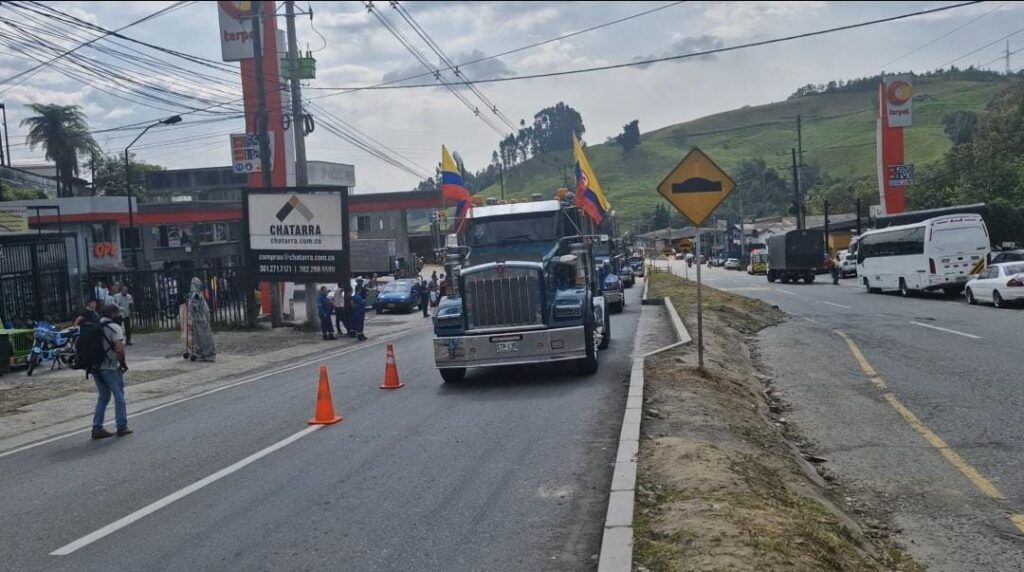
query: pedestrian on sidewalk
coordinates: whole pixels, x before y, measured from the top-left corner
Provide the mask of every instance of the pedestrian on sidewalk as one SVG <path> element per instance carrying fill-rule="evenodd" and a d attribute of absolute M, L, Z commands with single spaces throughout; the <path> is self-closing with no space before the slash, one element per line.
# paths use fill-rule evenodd
<path fill-rule="evenodd" d="M 120 310 L 115 304 L 107 304 L 101 308 L 100 333 L 103 337 L 104 358 L 98 370 L 92 375 L 98 391 L 98 397 L 94 415 L 91 435 L 92 439 L 101 439 L 115 435 L 119 437 L 133 433 L 127 426 L 127 410 L 124 389 L 124 374 L 127 370 L 125 350 L 125 338 L 122 328 L 117 322 Z M 106 408 L 112 395 L 114 399 L 116 428 L 116 433 L 112 433 L 103 428 Z"/>
<path fill-rule="evenodd" d="M 319 293 L 316 302 L 320 321 L 323 340 L 336 340 L 331 319 L 333 312 L 333 304 L 328 299 L 328 292 L 326 286 L 320 286 Z"/>
<path fill-rule="evenodd" d="M 829 258 L 827 265 L 831 275 L 833 281 L 833 285 L 838 285 L 840 276 L 840 268 L 835 259 Z"/>
<path fill-rule="evenodd" d="M 215 350 L 210 309 L 203 292 L 203 281 L 198 277 L 192 277 L 190 284 L 190 290 L 187 302 L 187 312 L 188 318 L 192 325 L 193 351 L 199 361 L 212 362 L 215 358 Z"/>
<path fill-rule="evenodd" d="M 97 311 L 98 301 L 92 297 L 86 300 L 84 308 L 76 317 L 72 325 L 76 327 L 86 322 L 100 322 L 100 317 Z"/>
<path fill-rule="evenodd" d="M 117 305 L 120 310 L 121 323 L 126 340 L 126 345 L 132 345 L 131 336 L 131 316 L 133 304 L 133 297 L 128 291 L 127 287 L 121 284 L 116 284 L 112 286 L 111 295 L 109 302 Z"/>
<path fill-rule="evenodd" d="M 352 309 L 349 327 L 351 332 L 355 334 L 355 338 L 360 341 L 364 341 L 367 339 L 363 332 L 365 317 L 365 289 L 357 289 L 352 296 Z"/>
<path fill-rule="evenodd" d="M 334 291 L 332 300 L 335 320 L 335 328 L 339 339 L 342 335 L 343 327 L 346 323 L 345 316 L 345 310 L 346 298 L 344 284 L 340 281 L 337 288 Z M 344 330 L 347 331 L 347 325 Z"/>
<path fill-rule="evenodd" d="M 419 290 L 419 303 L 424 317 L 429 317 L 430 297 L 430 292 L 428 284 L 424 278 L 420 277 Z"/>

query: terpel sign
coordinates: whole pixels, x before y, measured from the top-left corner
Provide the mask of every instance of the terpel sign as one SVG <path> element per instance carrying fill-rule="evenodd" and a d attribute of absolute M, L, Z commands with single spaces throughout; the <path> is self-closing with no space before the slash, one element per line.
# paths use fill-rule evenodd
<path fill-rule="evenodd" d="M 912 80 L 910 76 L 898 76 L 885 79 L 885 100 L 887 122 L 889 127 L 910 127 L 912 123 L 912 109 L 913 93 Z"/>
<path fill-rule="evenodd" d="M 252 15 L 253 1 L 228 1 L 220 0 L 217 2 L 219 20 L 220 36 L 223 61 L 237 61 L 253 58 L 252 31 Z"/>

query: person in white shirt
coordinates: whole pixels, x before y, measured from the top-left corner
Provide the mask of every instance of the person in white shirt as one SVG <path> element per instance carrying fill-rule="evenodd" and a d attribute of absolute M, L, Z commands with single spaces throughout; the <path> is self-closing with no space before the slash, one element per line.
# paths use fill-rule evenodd
<path fill-rule="evenodd" d="M 121 323 L 126 341 L 126 345 L 132 345 L 131 336 L 131 314 L 133 303 L 133 297 L 128 291 L 127 287 L 120 284 L 115 284 L 111 286 L 111 294 L 105 301 L 105 303 L 115 305 L 120 309 Z"/>

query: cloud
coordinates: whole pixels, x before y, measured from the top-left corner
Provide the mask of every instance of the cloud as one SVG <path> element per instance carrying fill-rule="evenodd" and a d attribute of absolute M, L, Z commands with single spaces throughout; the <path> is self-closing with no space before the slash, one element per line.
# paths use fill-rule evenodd
<path fill-rule="evenodd" d="M 703 15 L 708 24 L 706 28 L 709 33 L 728 38 L 743 38 L 748 39 L 752 36 L 763 35 L 777 24 L 797 20 L 803 22 L 811 22 L 820 11 L 827 6 L 823 1 L 764 1 L 762 2 L 717 2 L 709 4 Z"/>
<path fill-rule="evenodd" d="M 520 72 L 528 74 L 543 73 L 586 67 L 600 66 L 609 62 L 602 58 L 593 58 L 587 55 L 580 55 L 576 54 L 577 46 L 573 43 L 565 40 L 550 43 L 533 50 L 526 56 L 519 60 L 516 65 Z"/>
<path fill-rule="evenodd" d="M 706 51 L 724 47 L 724 43 L 720 37 L 706 34 L 698 36 L 690 36 L 682 37 L 676 34 L 669 48 L 659 53 L 635 57 L 632 61 L 637 62 Z M 689 58 L 673 60 L 678 63 L 696 60 L 713 60 L 718 57 L 714 54 L 708 54 Z M 645 69 L 654 64 L 644 64 L 637 67 Z"/>

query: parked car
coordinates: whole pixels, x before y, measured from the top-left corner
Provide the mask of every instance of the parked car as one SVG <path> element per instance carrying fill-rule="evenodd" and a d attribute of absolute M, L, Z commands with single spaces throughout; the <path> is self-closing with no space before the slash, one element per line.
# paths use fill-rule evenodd
<path fill-rule="evenodd" d="M 380 291 L 378 295 L 376 307 L 376 312 L 380 314 L 387 310 L 409 313 L 415 310 L 419 305 L 418 287 L 414 287 L 413 280 L 396 280 L 385 285 Z"/>
<path fill-rule="evenodd" d="M 625 288 L 632 288 L 635 284 L 635 273 L 629 265 L 623 265 L 619 272 L 619 276 Z"/>
<path fill-rule="evenodd" d="M 636 277 L 644 277 L 645 275 L 644 261 L 643 258 L 637 257 L 631 257 L 629 260 L 629 264 L 633 271 Z"/>
<path fill-rule="evenodd" d="M 1004 262 L 990 265 L 975 278 L 967 282 L 965 289 L 965 295 L 968 303 L 973 305 L 980 301 L 991 302 L 995 307 L 1002 308 L 1024 300 L 1024 262 Z"/>
<path fill-rule="evenodd" d="M 735 258 L 729 258 L 725 260 L 723 265 L 724 269 L 729 270 L 740 270 L 741 266 L 739 260 Z"/>
<path fill-rule="evenodd" d="M 610 313 L 618 313 L 623 311 L 625 303 L 624 289 L 622 281 L 618 275 L 614 274 L 610 274 L 602 281 L 602 294 L 606 301 Z"/>
<path fill-rule="evenodd" d="M 855 254 L 851 254 L 848 250 L 844 249 L 839 251 L 836 255 L 836 260 L 840 270 L 840 275 L 844 278 L 857 275 L 857 258 Z"/>
<path fill-rule="evenodd" d="M 988 263 L 993 264 L 1008 262 L 1017 262 L 1024 261 L 1024 250 L 1004 250 L 1006 251 L 993 252 Z"/>

